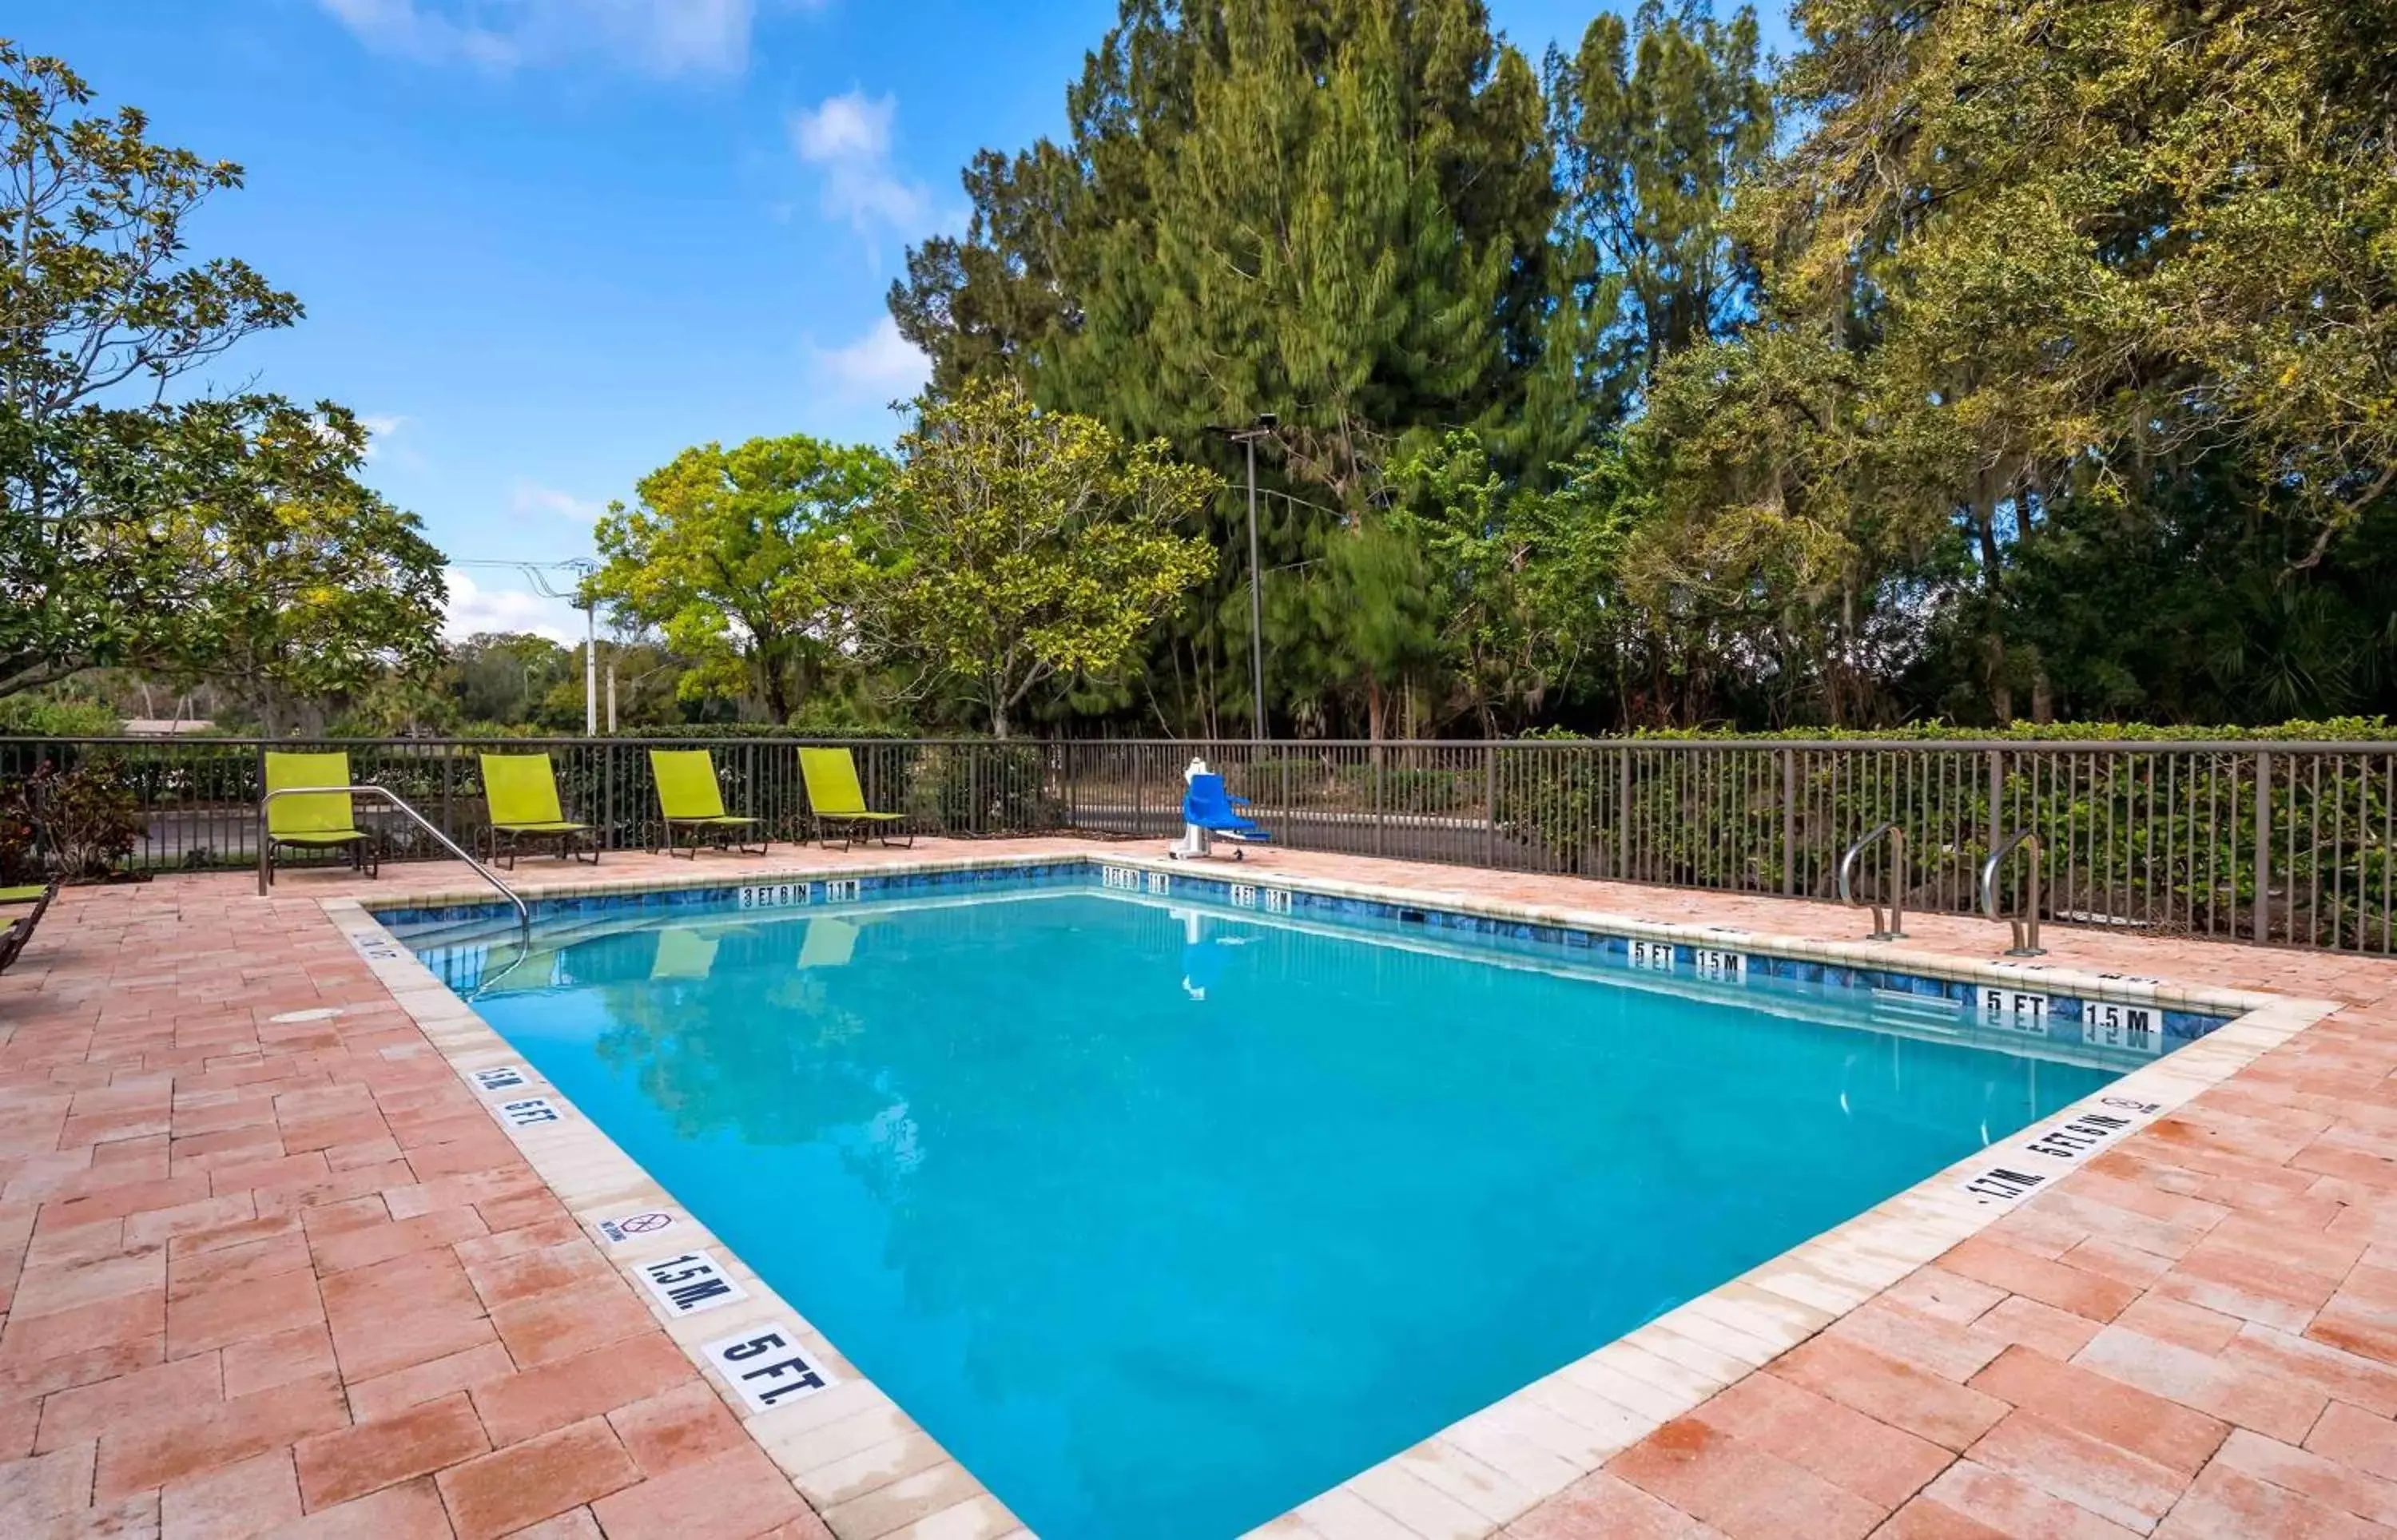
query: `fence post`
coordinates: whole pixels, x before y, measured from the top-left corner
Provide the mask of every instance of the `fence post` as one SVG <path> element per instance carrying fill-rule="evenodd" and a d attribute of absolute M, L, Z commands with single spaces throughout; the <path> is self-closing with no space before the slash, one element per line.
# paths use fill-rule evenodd
<path fill-rule="evenodd" d="M 1290 754 L 1288 750 L 1277 750 L 1279 804 L 1283 816 L 1282 821 L 1283 836 L 1286 840 L 1296 826 L 1296 820 L 1291 816 L 1292 808 L 1290 791 Z"/>
<path fill-rule="evenodd" d="M 1378 856 L 1385 855 L 1386 826 L 1386 752 L 1377 739 L 1373 748 L 1373 794 L 1374 819 L 1373 853 Z"/>
<path fill-rule="evenodd" d="M 1484 745 L 1485 866 L 1495 869 L 1497 863 L 1498 821 L 1496 816 L 1497 747 L 1493 743 Z"/>
<path fill-rule="evenodd" d="M 603 811 L 600 822 L 600 841 L 603 849 L 621 849 L 617 843 L 616 804 L 614 791 L 614 771 L 620 746 L 611 738 L 603 742 L 601 788 Z"/>
<path fill-rule="evenodd" d="M 2270 901 L 2271 813 L 2270 791 L 2273 758 L 2270 750 L 2259 750 L 2256 755 L 2254 862 L 2255 904 L 2253 920 L 2254 940 L 2267 943 L 2270 938 Z"/>
<path fill-rule="evenodd" d="M 1615 815 L 1616 870 L 1614 875 L 1617 882 L 1631 882 L 1629 832 L 1628 829 L 1631 803 L 1631 749 L 1626 742 L 1618 749 L 1618 800 Z"/>
<path fill-rule="evenodd" d="M 2004 777 L 2004 756 L 2002 750 L 1993 750 L 1988 753 L 1988 790 L 1987 843 L 1985 849 L 1993 852 L 2004 837 L 2003 817 L 2002 803 Z"/>
<path fill-rule="evenodd" d="M 1779 752 L 1781 776 L 1781 840 L 1784 868 L 1781 887 L 1783 896 L 1793 896 L 1796 890 L 1796 750 L 1785 748 Z"/>
<path fill-rule="evenodd" d="M 257 843 L 256 856 L 261 878 L 261 893 L 264 893 L 271 883 L 270 867 L 271 856 L 266 834 L 263 801 L 266 791 L 266 747 L 262 738 L 256 746 L 254 754 L 255 793 L 248 820 L 249 837 Z"/>

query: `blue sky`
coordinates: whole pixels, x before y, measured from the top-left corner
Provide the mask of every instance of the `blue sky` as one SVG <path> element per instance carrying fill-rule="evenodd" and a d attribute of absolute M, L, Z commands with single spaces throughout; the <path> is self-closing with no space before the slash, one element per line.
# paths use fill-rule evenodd
<path fill-rule="evenodd" d="M 191 232 L 195 253 L 240 255 L 308 306 L 300 326 L 235 349 L 211 383 L 342 401 L 379 430 L 368 475 L 456 559 L 548 560 L 589 554 L 592 518 L 643 473 L 690 444 L 788 431 L 887 442 L 896 431 L 888 405 L 920 383 L 922 362 L 891 330 L 881 300 L 911 242 L 964 220 L 956 171 L 982 145 L 1015 147 L 1062 128 L 1064 86 L 1115 17 L 1116 0 L 11 0 L 6 30 L 27 49 L 63 56 L 106 103 L 142 106 L 159 139 L 244 165 L 249 184 L 208 206 Z M 496 628 L 579 632 L 579 617 L 506 572 L 453 572 L 452 632 Z M 1493 0 L 1496 22 L 1535 57 L 1552 39 L 1577 40 L 1594 0 Z"/>

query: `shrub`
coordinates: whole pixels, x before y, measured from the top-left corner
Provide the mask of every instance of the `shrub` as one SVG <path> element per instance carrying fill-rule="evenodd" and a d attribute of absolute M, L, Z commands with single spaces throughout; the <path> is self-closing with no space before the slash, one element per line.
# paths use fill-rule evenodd
<path fill-rule="evenodd" d="M 0 783 L 0 885 L 15 885 L 35 882 L 43 876 L 43 868 L 25 780 L 17 779 Z"/>
<path fill-rule="evenodd" d="M 50 699 L 33 695 L 21 694 L 0 698 L 0 734 L 59 737 L 114 737 L 120 734 L 123 724 L 115 711 L 97 702 Z"/>
<path fill-rule="evenodd" d="M 32 822 L 57 874 L 70 882 L 103 881 L 132 852 L 145 829 L 135 793 L 123 774 L 105 759 L 89 759 L 65 774 L 46 763 L 26 781 L 23 791 Z"/>
<path fill-rule="evenodd" d="M 1063 826 L 1063 805 L 1051 788 L 1047 752 L 1039 744 L 986 742 L 971 746 L 930 745 L 917 751 L 905 770 L 909 812 L 925 827 L 954 835 L 1024 834 L 1051 830 Z"/>

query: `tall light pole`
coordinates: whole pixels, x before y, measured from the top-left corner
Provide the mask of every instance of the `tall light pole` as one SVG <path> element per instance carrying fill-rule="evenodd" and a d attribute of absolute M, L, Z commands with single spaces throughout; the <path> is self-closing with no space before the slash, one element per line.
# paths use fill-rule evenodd
<path fill-rule="evenodd" d="M 1246 428 L 1215 430 L 1230 441 L 1245 446 L 1247 477 L 1247 531 L 1250 566 L 1251 652 L 1252 699 L 1252 740 L 1261 743 L 1266 739 L 1266 711 L 1264 678 L 1264 636 L 1262 624 L 1261 565 L 1257 515 L 1256 444 L 1272 436 L 1278 423 L 1277 414 L 1262 413 Z"/>
<path fill-rule="evenodd" d="M 596 599 L 585 604 L 586 617 L 585 682 L 586 687 L 586 737 L 596 737 L 598 718 L 596 615 Z"/>

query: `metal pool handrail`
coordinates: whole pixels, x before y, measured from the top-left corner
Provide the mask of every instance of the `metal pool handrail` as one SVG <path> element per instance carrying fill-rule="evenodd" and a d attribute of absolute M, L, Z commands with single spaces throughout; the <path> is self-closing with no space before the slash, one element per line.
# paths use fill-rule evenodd
<path fill-rule="evenodd" d="M 363 795 L 381 800 L 406 816 L 454 856 L 466 864 L 502 896 L 516 909 L 521 936 L 529 943 L 529 909 L 524 900 L 492 870 L 462 848 L 408 803 L 385 788 L 368 785 L 340 787 L 279 788 L 266 791 L 260 802 L 259 894 L 264 897 L 272 886 L 271 840 L 267 830 L 268 808 L 275 798 L 290 795 L 344 793 L 353 796 Z"/>
<path fill-rule="evenodd" d="M 1904 830 L 1895 820 L 1883 820 L 1849 846 L 1840 860 L 1837 876 L 1838 896 L 1849 907 L 1870 907 L 1874 928 L 1868 940 L 1902 940 L 1906 837 Z M 1854 869 L 1863 850 L 1885 834 L 1892 841 L 1888 902 L 1888 923 L 1883 925 L 1881 906 L 1878 901 L 1867 906 L 1854 896 Z"/>
<path fill-rule="evenodd" d="M 2032 830 L 2019 830 L 2002 842 L 1982 864 L 1978 888 L 1981 910 L 1990 919 L 2010 918 L 2013 943 L 2005 956 L 2043 956 L 2046 950 L 2039 945 L 2042 842 Z M 2000 915 L 1995 883 L 2005 858 L 2018 847 L 2028 846 L 2029 859 L 2025 912 L 2013 918 Z"/>

